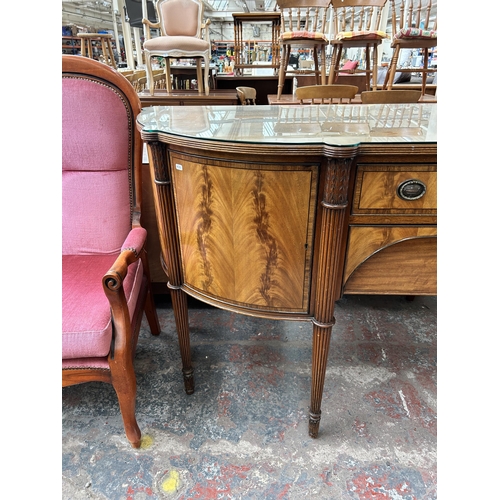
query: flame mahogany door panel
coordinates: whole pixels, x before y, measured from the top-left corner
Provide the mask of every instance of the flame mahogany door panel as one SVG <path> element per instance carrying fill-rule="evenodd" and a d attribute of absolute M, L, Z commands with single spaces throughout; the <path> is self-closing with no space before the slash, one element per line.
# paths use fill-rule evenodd
<path fill-rule="evenodd" d="M 309 307 L 315 210 L 317 195 L 318 165 L 289 164 L 243 163 L 238 169 L 226 162 L 171 152 L 170 161 L 176 210 L 184 287 L 189 288 L 192 295 L 224 301 L 232 305 L 250 309 L 307 314 Z"/>

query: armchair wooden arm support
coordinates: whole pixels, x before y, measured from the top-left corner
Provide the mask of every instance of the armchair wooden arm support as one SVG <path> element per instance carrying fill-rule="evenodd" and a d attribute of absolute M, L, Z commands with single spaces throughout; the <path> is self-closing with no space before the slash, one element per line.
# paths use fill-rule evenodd
<path fill-rule="evenodd" d="M 128 271 L 128 267 L 139 259 L 139 255 L 132 249 L 127 249 L 122 251 L 112 266 L 104 276 L 102 280 L 104 288 L 110 291 L 115 291 L 122 287 L 123 283 Z"/>
<path fill-rule="evenodd" d="M 211 23 L 211 19 L 206 19 L 204 23 L 202 23 L 201 27 L 204 31 L 204 38 L 206 41 L 210 41 L 209 33 L 209 29 L 208 28 Z"/>
<path fill-rule="evenodd" d="M 142 21 L 142 23 L 147 25 L 152 28 L 160 28 L 160 24 L 159 22 L 155 23 L 151 22 L 149 19 L 143 18 Z"/>
<path fill-rule="evenodd" d="M 149 20 L 150 19 L 143 18 L 142 21 L 143 25 L 147 26 L 146 27 L 146 40 L 152 39 L 151 38 L 150 30 L 151 28 L 158 29 L 160 28 L 160 23 L 158 22 L 154 23 Z"/>

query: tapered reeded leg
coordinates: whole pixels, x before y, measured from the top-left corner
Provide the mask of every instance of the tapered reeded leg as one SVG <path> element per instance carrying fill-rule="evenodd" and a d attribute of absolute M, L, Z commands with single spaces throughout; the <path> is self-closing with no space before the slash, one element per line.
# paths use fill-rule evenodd
<path fill-rule="evenodd" d="M 315 317 L 313 321 L 313 348 L 311 398 L 309 428 L 309 435 L 315 439 L 318 435 L 321 412 L 321 405 L 331 333 L 334 322 L 334 302 L 340 297 L 342 268 L 343 264 L 341 247 L 344 235 L 346 211 L 348 204 L 348 190 L 352 159 L 355 153 L 355 148 L 347 148 L 339 153 L 340 158 L 328 158 L 322 201 L 321 226 L 318 271 L 315 300 Z"/>
<path fill-rule="evenodd" d="M 181 290 L 176 290 L 171 290 L 171 295 L 174 312 L 179 343 L 182 362 L 182 371 L 184 379 L 185 392 L 191 395 L 194 391 L 194 371 L 192 367 L 188 318 L 187 295 Z"/>
<path fill-rule="evenodd" d="M 319 426 L 321 415 L 321 404 L 327 363 L 332 326 L 325 327 L 314 323 L 313 330 L 313 348 L 312 371 L 311 394 L 311 403 L 309 415 L 309 435 L 314 438 L 318 437 Z"/>

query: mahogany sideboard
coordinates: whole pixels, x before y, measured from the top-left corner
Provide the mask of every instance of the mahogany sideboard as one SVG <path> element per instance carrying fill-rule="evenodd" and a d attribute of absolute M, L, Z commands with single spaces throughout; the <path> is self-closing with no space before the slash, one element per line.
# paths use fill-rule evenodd
<path fill-rule="evenodd" d="M 280 106 L 236 106 L 150 107 L 142 110 L 137 123 L 148 149 L 151 183 L 161 248 L 161 265 L 168 279 L 179 340 L 186 393 L 195 391 L 190 351 L 187 294 L 214 306 L 252 316 L 312 322 L 312 371 L 309 435 L 318 436 L 323 389 L 331 334 L 334 323 L 334 304 L 344 294 L 436 294 L 437 168 L 436 104 L 419 104 Z"/>

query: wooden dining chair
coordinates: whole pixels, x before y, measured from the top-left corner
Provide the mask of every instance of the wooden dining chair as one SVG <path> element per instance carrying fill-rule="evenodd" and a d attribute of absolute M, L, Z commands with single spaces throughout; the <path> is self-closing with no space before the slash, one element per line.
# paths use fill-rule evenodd
<path fill-rule="evenodd" d="M 351 85 L 314 85 L 308 86 L 298 87 L 296 91 L 296 97 L 300 102 L 300 104 L 340 104 L 344 102 L 349 104 L 356 95 L 359 87 Z"/>
<path fill-rule="evenodd" d="M 434 0 L 428 0 L 426 6 L 422 6 L 422 0 L 400 0 L 399 10 L 397 9 L 395 0 L 390 0 L 392 14 L 391 19 L 393 36 L 391 46 L 393 53 L 382 89 L 392 90 L 396 72 L 418 72 L 422 74 L 421 96 L 425 94 L 427 78 L 428 74 L 434 74 L 438 69 L 429 67 L 429 52 L 431 48 L 437 47 L 437 15 L 432 21 L 431 14 Z M 423 50 L 423 67 L 398 67 L 399 57 L 402 49 Z"/>
<path fill-rule="evenodd" d="M 326 84 L 326 48 L 329 42 L 327 35 L 325 31 L 330 10 L 330 0 L 277 0 L 277 4 L 281 12 L 281 31 L 279 41 L 281 49 L 277 95 L 277 100 L 281 98 L 286 74 L 314 74 L 316 79 L 316 84 Z M 304 68 L 294 69 L 288 67 L 292 49 L 297 50 L 309 50 L 313 53 L 314 67 L 308 69 Z"/>
<path fill-rule="evenodd" d="M 372 84 L 376 89 L 378 73 L 378 47 L 384 39 L 388 38 L 385 28 L 382 24 L 383 17 L 382 12 L 387 0 L 332 0 L 333 12 L 333 37 L 330 43 L 333 47 L 332 58 L 328 80 L 329 85 L 335 83 L 340 72 L 344 72 L 345 68 L 340 68 L 340 63 L 345 50 L 351 48 L 356 48 L 364 50 L 364 69 L 360 60 L 350 68 L 355 73 L 366 73 L 366 90 L 370 90 Z"/>
<path fill-rule="evenodd" d="M 252 87 L 240 86 L 236 88 L 237 94 L 240 101 L 241 105 L 256 105 L 256 89 Z"/>
<path fill-rule="evenodd" d="M 166 79 L 165 72 L 163 69 L 153 70 L 153 72 L 154 88 L 163 90 L 166 89 Z M 147 82 L 146 85 L 147 87 Z"/>
<path fill-rule="evenodd" d="M 129 74 L 124 75 L 126 79 L 130 82 L 136 91 L 137 92 L 141 92 L 144 88 L 144 78 L 146 78 L 146 71 L 144 70 L 136 70 Z"/>
<path fill-rule="evenodd" d="M 421 90 L 378 90 L 376 91 L 365 91 L 360 94 L 361 100 L 363 104 L 373 104 L 396 103 L 417 103 L 421 97 Z"/>

